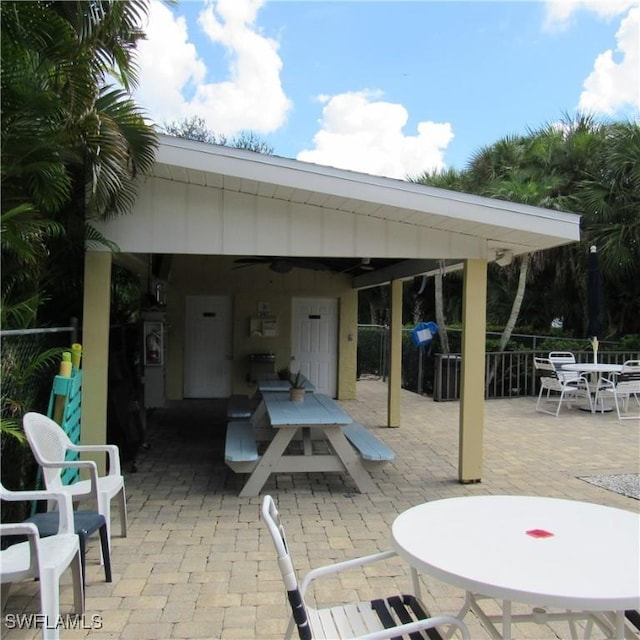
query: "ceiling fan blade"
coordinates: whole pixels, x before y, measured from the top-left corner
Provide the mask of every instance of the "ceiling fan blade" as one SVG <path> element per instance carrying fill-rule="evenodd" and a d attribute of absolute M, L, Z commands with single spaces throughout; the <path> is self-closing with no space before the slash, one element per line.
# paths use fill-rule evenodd
<path fill-rule="evenodd" d="M 320 271 L 327 271 L 331 268 L 324 263 L 310 259 L 290 257 L 248 257 L 246 258 L 239 258 L 234 261 L 238 266 L 233 267 L 234 269 L 261 264 L 266 264 L 274 272 L 283 274 L 288 273 L 294 268 L 306 269 Z"/>
<path fill-rule="evenodd" d="M 291 258 L 290 261 L 293 267 L 312 270 L 321 271 L 326 271 L 330 270 L 330 267 L 324 263 L 318 261 L 302 258 Z"/>
<path fill-rule="evenodd" d="M 253 264 L 270 263 L 272 260 L 272 258 L 254 257 L 248 257 L 246 258 L 239 258 L 234 260 L 235 263 Z"/>
<path fill-rule="evenodd" d="M 341 273 L 347 273 L 351 271 L 373 271 L 375 268 L 371 263 L 369 258 L 363 258 L 360 262 L 347 268 L 342 270 Z"/>
<path fill-rule="evenodd" d="M 272 262 L 272 258 L 254 257 L 249 257 L 245 258 L 239 258 L 234 260 L 234 263 L 238 266 L 234 266 L 233 269 L 237 269 L 244 268 L 260 264 L 268 264 Z"/>

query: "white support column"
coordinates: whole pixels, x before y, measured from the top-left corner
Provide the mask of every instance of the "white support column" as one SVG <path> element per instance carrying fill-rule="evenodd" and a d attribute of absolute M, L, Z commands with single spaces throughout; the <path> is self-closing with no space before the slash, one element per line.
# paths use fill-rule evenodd
<path fill-rule="evenodd" d="M 110 291 L 112 256 L 111 252 L 95 252 L 87 251 L 85 255 L 85 267 L 82 336 L 83 354 L 81 367 L 83 372 L 82 407 L 81 416 L 81 444 L 105 444 L 107 437 L 107 419 L 108 369 L 110 314 Z M 96 461 L 104 471 L 104 458 Z"/>
<path fill-rule="evenodd" d="M 390 287 L 391 308 L 390 329 L 389 363 L 388 400 L 388 427 L 400 427 L 400 401 L 402 374 L 401 356 L 402 352 L 402 302 L 403 292 L 401 280 L 392 280 Z"/>
<path fill-rule="evenodd" d="M 461 390 L 459 428 L 459 480 L 463 483 L 472 483 L 481 481 L 483 465 L 484 390 L 485 384 L 485 351 L 487 280 L 487 264 L 485 260 L 465 260 L 464 274 Z"/>

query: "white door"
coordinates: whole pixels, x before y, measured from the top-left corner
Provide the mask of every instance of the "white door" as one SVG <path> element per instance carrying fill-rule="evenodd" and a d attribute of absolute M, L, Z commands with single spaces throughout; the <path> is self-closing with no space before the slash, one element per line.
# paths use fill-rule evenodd
<path fill-rule="evenodd" d="M 337 390 L 338 306 L 338 299 L 312 298 L 294 298 L 292 302 L 292 354 L 291 371 L 296 373 L 299 369 L 316 387 L 316 391 L 335 397 Z"/>
<path fill-rule="evenodd" d="M 185 314 L 184 398 L 218 398 L 229 397 L 231 393 L 231 299 L 225 296 L 187 296 Z"/>

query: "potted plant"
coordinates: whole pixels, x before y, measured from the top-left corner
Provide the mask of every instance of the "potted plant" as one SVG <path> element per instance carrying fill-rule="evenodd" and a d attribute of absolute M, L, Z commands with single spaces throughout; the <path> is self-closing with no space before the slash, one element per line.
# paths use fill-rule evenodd
<path fill-rule="evenodd" d="M 281 380 L 290 380 L 291 376 L 291 372 L 289 368 L 285 366 L 285 367 L 278 369 L 277 374 L 278 378 Z"/>
<path fill-rule="evenodd" d="M 296 402 L 303 402 L 305 393 L 304 383 L 304 379 L 299 370 L 296 375 L 292 375 L 290 378 L 291 387 L 290 392 L 290 397 L 291 401 Z"/>

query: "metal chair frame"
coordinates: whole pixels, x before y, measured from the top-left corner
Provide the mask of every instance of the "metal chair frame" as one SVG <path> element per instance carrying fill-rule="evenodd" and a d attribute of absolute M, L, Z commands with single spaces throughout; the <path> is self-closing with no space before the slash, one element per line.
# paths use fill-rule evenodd
<path fill-rule="evenodd" d="M 640 415 L 622 415 L 620 408 L 620 404 L 622 403 L 624 413 L 628 413 L 628 407 L 632 395 L 635 399 L 639 407 L 640 405 L 640 360 L 630 360 L 623 363 L 622 370 L 618 373 L 614 372 L 607 377 L 601 377 L 599 381 L 596 395 L 595 406 L 606 396 L 613 397 L 618 417 L 619 420 L 640 419 Z M 600 402 L 601 412 L 604 412 L 604 403 Z"/>
<path fill-rule="evenodd" d="M 587 398 L 591 412 L 593 412 L 593 403 L 589 386 L 589 382 L 585 376 L 579 375 L 575 380 L 567 380 L 558 373 L 554 365 L 549 358 L 534 357 L 534 365 L 540 380 L 540 390 L 537 398 L 536 407 L 537 411 L 558 417 L 562 404 L 566 400 L 569 407 L 578 396 Z M 547 402 L 557 401 L 556 411 L 550 411 L 542 408 L 543 394 Z M 553 397 L 552 392 L 560 395 Z"/>
<path fill-rule="evenodd" d="M 469 640 L 470 636 L 466 626 L 460 619 L 449 615 L 430 617 L 425 606 L 414 595 L 401 595 L 319 609 L 309 606 L 304 598 L 311 583 L 318 578 L 333 575 L 345 570 L 364 566 L 396 556 L 395 551 L 386 551 L 317 568 L 308 572 L 299 585 L 279 513 L 272 497 L 266 494 L 262 503 L 262 516 L 274 543 L 292 614 L 285 637 L 290 638 L 295 627 L 301 640 L 311 640 L 315 638 L 358 638 L 362 640 L 381 640 L 411 635 L 411 638 L 439 637 L 436 627 L 448 627 L 452 634 L 458 629 L 463 640 Z"/>

